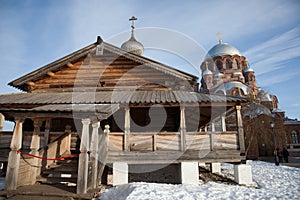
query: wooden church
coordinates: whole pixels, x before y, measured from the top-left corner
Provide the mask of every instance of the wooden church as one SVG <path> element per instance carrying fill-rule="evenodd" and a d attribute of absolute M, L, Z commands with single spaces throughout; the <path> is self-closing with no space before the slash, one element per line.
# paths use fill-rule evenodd
<path fill-rule="evenodd" d="M 0 150 L 7 153 L 2 160 L 7 162 L 5 190 L 14 190 L 23 185 L 31 185 L 37 182 L 73 182 L 77 187 L 76 192 L 81 195 L 89 190 L 107 182 L 108 178 L 112 173 L 112 185 L 128 183 L 129 177 L 135 173 L 135 169 L 142 169 L 146 166 L 164 166 L 175 165 L 172 174 L 178 176 L 178 183 L 197 183 L 199 178 L 199 163 L 214 163 L 229 162 L 238 165 L 244 163 L 245 159 L 244 135 L 241 111 L 241 105 L 247 104 L 249 100 L 245 98 L 204 94 L 198 92 L 198 77 L 173 68 L 142 56 L 144 50 L 143 45 L 134 38 L 134 26 L 132 26 L 132 34 L 130 39 L 120 48 L 105 42 L 99 36 L 96 42 L 13 81 L 8 84 L 23 92 L 0 95 L 0 111 L 7 120 L 15 122 L 13 134 L 1 134 L 0 140 L 9 140 L 9 146 L 2 145 Z M 235 115 L 235 123 L 225 123 L 228 115 Z"/>

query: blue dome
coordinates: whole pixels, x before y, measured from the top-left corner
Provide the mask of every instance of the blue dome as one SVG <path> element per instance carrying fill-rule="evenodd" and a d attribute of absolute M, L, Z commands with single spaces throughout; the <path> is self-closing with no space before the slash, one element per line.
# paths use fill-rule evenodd
<path fill-rule="evenodd" d="M 220 43 L 216 45 L 209 50 L 205 58 L 205 60 L 212 58 L 216 56 L 231 55 L 237 55 L 241 56 L 240 52 L 234 47 L 226 43 Z"/>

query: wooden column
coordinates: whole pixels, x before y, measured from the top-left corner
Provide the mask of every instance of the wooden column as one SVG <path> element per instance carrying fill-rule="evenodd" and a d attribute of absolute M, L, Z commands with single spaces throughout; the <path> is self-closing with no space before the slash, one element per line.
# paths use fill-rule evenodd
<path fill-rule="evenodd" d="M 51 125 L 51 119 L 47 119 L 46 121 L 44 135 L 44 146 L 47 146 L 49 142 L 50 127 Z"/>
<path fill-rule="evenodd" d="M 245 146 L 243 125 L 242 117 L 241 112 L 241 107 L 242 106 L 238 105 L 236 107 L 236 116 L 238 133 L 239 141 L 239 148 L 241 153 L 245 153 Z"/>
<path fill-rule="evenodd" d="M 221 117 L 221 118 L 222 132 L 226 132 L 226 116 L 224 113 Z"/>
<path fill-rule="evenodd" d="M 186 149 L 186 129 L 185 114 L 185 109 L 184 105 L 181 105 L 180 108 L 180 135 L 181 147 L 181 151 L 185 151 Z"/>
<path fill-rule="evenodd" d="M 39 155 L 38 149 L 40 148 L 40 124 L 39 120 L 34 119 L 34 131 L 32 137 L 30 148 L 31 149 L 30 153 L 36 156 L 40 156 Z M 33 160 L 32 165 L 34 166 L 30 169 L 32 170 L 31 175 L 32 173 L 31 180 L 31 184 L 35 184 L 36 180 L 36 178 L 39 174 L 37 173 L 40 172 L 39 168 L 37 167 L 39 164 L 39 159 L 37 158 L 32 158 Z"/>
<path fill-rule="evenodd" d="M 125 128 L 124 137 L 124 149 L 125 151 L 129 151 L 130 150 L 129 145 L 130 145 L 129 142 L 130 126 L 130 109 L 131 108 L 127 107 L 125 109 L 125 122 L 124 127 L 125 125 L 124 130 Z"/>
<path fill-rule="evenodd" d="M 68 136 L 66 147 L 67 147 L 66 152 L 67 150 L 67 154 L 71 155 L 71 141 L 72 137 L 71 132 L 71 126 L 70 125 L 66 125 L 65 128 L 65 133 L 69 133 L 68 134 L 67 138 Z"/>
<path fill-rule="evenodd" d="M 102 179 L 102 177 L 106 163 L 108 152 L 108 135 L 110 132 L 110 127 L 107 123 L 105 126 L 104 132 L 99 135 L 99 145 L 98 156 L 99 160 L 98 175 L 98 182 L 100 183 Z"/>
<path fill-rule="evenodd" d="M 89 141 L 89 129 L 90 119 L 82 119 L 82 125 L 83 123 L 82 131 L 80 149 L 79 160 L 78 169 L 77 188 L 77 194 L 83 194 L 87 192 L 88 171 L 88 161 Z"/>
<path fill-rule="evenodd" d="M 100 124 L 100 122 L 96 121 L 98 122 L 93 122 L 92 125 L 93 130 L 92 131 L 92 135 L 90 147 L 90 151 L 91 169 L 91 188 L 96 188 L 98 184 L 97 178 L 98 172 L 98 145 L 99 139 L 98 134 L 99 134 L 98 132 Z"/>
<path fill-rule="evenodd" d="M 0 132 L 3 130 L 5 118 L 3 114 L 1 112 L 0 114 Z"/>
<path fill-rule="evenodd" d="M 211 151 L 215 150 L 214 149 L 215 137 L 215 123 L 213 122 L 211 122 L 211 126 L 210 139 L 210 143 Z"/>
<path fill-rule="evenodd" d="M 20 155 L 18 152 L 20 149 L 22 145 L 22 130 L 23 120 L 21 119 L 16 119 L 15 121 L 15 125 L 11 142 L 10 148 L 11 150 L 9 154 L 7 170 L 5 180 L 5 189 L 8 190 L 14 190 L 17 188 L 18 176 L 19 167 L 20 161 Z"/>

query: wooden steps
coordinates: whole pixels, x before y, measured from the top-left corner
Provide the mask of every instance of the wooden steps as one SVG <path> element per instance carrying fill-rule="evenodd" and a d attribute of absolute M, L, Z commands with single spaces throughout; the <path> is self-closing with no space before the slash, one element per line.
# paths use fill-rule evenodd
<path fill-rule="evenodd" d="M 69 158 L 69 159 L 58 161 L 54 163 L 47 169 L 43 170 L 41 175 L 37 180 L 37 182 L 39 182 L 43 184 L 61 184 L 72 185 L 72 186 L 76 185 L 77 181 L 78 167 L 78 158 Z"/>

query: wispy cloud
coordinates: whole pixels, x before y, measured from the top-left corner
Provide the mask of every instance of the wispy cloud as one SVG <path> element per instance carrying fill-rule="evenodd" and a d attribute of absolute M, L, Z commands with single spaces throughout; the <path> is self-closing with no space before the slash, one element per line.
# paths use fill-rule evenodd
<path fill-rule="evenodd" d="M 294 28 L 269 40 L 244 52 L 244 55 L 249 59 L 251 64 L 255 69 L 257 75 L 260 75 L 286 67 L 286 63 L 290 61 L 289 60 L 300 57 L 300 25 Z"/>
<path fill-rule="evenodd" d="M 266 75 L 259 78 L 258 81 L 258 85 L 262 87 L 266 87 L 271 86 L 278 83 L 286 82 L 290 80 L 295 78 L 295 77 L 299 76 L 300 72 L 300 71 L 296 72 L 297 71 L 289 71 L 282 73 L 278 73 L 270 75 Z"/>

